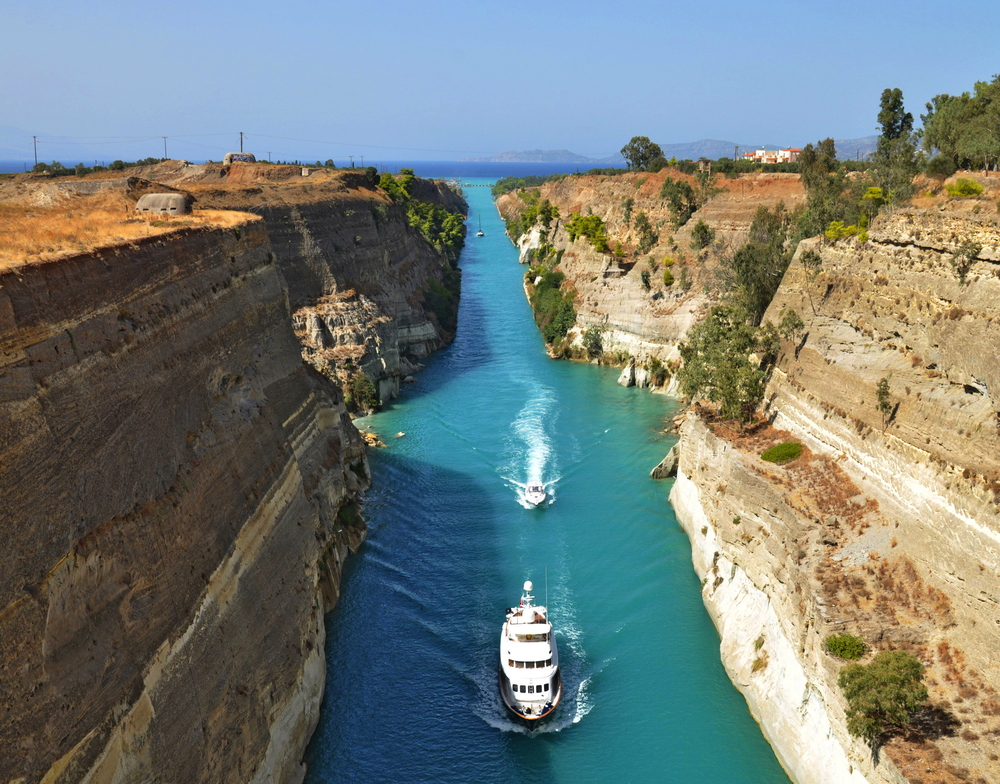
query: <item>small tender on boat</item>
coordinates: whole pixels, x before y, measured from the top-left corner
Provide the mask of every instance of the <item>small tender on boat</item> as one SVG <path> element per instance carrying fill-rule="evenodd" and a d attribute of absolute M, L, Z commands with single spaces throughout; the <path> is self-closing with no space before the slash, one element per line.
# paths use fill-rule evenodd
<path fill-rule="evenodd" d="M 519 606 L 507 609 L 507 618 L 503 625 L 500 639 L 499 688 L 502 701 L 512 718 L 530 729 L 537 727 L 541 721 L 551 716 L 557 707 L 561 697 L 561 679 L 557 649 L 552 626 L 547 617 L 547 607 L 533 605 L 532 582 L 526 581 Z"/>
<path fill-rule="evenodd" d="M 526 488 L 525 493 L 525 498 L 526 502 L 533 506 L 538 506 L 547 500 L 547 493 L 543 485 L 539 483 L 529 483 Z"/>

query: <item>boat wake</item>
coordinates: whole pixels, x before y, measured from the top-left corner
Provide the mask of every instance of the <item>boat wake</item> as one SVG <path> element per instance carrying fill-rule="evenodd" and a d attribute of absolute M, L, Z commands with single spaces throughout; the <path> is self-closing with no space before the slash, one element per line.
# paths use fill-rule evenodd
<path fill-rule="evenodd" d="M 560 477 L 556 473 L 556 468 L 549 431 L 558 414 L 554 392 L 551 388 L 538 384 L 531 384 L 529 398 L 511 426 L 505 449 L 506 459 L 500 467 L 501 475 L 509 487 L 514 490 L 517 502 L 524 508 L 535 507 L 526 499 L 526 491 L 529 484 L 542 484 L 547 494 L 546 506 L 555 502 L 554 488 Z"/>

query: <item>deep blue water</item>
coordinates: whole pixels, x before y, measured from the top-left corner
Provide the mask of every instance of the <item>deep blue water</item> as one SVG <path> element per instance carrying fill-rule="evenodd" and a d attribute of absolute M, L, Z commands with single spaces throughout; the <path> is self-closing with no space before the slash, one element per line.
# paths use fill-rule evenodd
<path fill-rule="evenodd" d="M 341 601 L 327 619 L 328 681 L 319 726 L 307 754 L 310 782 L 697 782 L 701 784 L 787 784 L 787 778 L 719 662 L 719 639 L 703 607 L 688 544 L 667 501 L 671 481 L 652 481 L 647 474 L 673 443 L 660 433 L 674 406 L 670 400 L 615 384 L 616 370 L 549 360 L 520 286 L 523 273 L 486 188 L 469 188 L 470 227 L 482 217 L 486 238 L 470 236 L 461 258 L 463 284 L 458 335 L 453 345 L 435 355 L 400 399 L 359 425 L 379 432 L 389 448 L 370 452 L 374 481 L 365 503 L 370 537 L 346 568 Z M 505 717 L 495 686 L 499 636 L 505 608 L 517 601 L 525 579 L 534 580 L 538 601 L 548 601 L 563 668 L 564 698 L 555 720 L 532 736 Z M 527 509 L 519 501 L 525 482 L 538 477 L 555 497 L 546 508 Z"/>

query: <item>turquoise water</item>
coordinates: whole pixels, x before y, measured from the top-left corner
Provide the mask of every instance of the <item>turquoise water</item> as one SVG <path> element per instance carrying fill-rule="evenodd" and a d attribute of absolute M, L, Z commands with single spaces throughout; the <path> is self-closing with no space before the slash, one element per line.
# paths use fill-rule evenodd
<path fill-rule="evenodd" d="M 615 384 L 616 370 L 548 359 L 520 285 L 523 273 L 486 188 L 468 188 L 471 234 L 461 260 L 463 287 L 457 340 L 429 361 L 415 383 L 381 413 L 359 423 L 381 433 L 389 448 L 370 452 L 374 483 L 364 502 L 370 538 L 346 568 L 341 602 L 328 617 L 328 679 L 320 723 L 307 755 L 310 782 L 686 782 L 740 784 L 787 784 L 787 778 L 719 662 L 719 639 L 703 607 L 688 544 L 667 501 L 671 482 L 649 480 L 648 473 L 673 443 L 660 433 L 675 406 L 669 399 Z M 506 719 L 495 685 L 500 632 L 506 607 L 516 603 L 524 580 L 534 581 L 537 601 L 549 603 L 563 670 L 564 696 L 555 719 L 532 736 Z M 553 497 L 545 508 L 529 509 L 520 501 L 525 483 L 543 480 Z M 481 214 L 486 238 L 473 236 Z"/>

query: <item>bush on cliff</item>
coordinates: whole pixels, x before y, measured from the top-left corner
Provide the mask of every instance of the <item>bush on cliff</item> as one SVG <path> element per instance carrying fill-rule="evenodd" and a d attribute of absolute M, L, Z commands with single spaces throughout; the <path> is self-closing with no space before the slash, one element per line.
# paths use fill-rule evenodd
<path fill-rule="evenodd" d="M 768 322 L 762 327 L 753 326 L 746 310 L 738 305 L 729 304 L 713 307 L 704 321 L 689 330 L 687 338 L 678 348 L 683 363 L 677 375 L 682 394 L 689 400 L 704 398 L 719 404 L 719 415 L 726 419 L 736 419 L 741 426 L 750 420 L 762 396 L 771 358 L 776 354 L 778 338 L 776 329 Z M 756 355 L 760 361 L 753 361 L 750 355 Z"/>
<path fill-rule="evenodd" d="M 984 186 L 972 179 L 968 178 L 959 178 L 954 185 L 946 185 L 946 190 L 950 196 L 960 198 L 970 198 L 981 195 L 984 190 Z"/>
<path fill-rule="evenodd" d="M 376 410 L 381 404 L 375 384 L 358 368 L 350 378 L 344 389 L 344 398 L 347 409 L 351 412 Z"/>
<path fill-rule="evenodd" d="M 578 213 L 572 213 L 569 222 L 564 224 L 571 243 L 581 236 L 587 237 L 594 249 L 601 253 L 606 253 L 610 250 L 608 238 L 602 218 L 598 215 L 583 216 Z"/>
<path fill-rule="evenodd" d="M 779 464 L 787 463 L 796 458 L 801 454 L 803 448 L 801 443 L 793 442 L 784 442 L 768 449 L 761 456 L 762 459 L 768 462 Z"/>
<path fill-rule="evenodd" d="M 846 714 L 848 731 L 853 735 L 864 739 L 874 746 L 876 739 L 890 728 L 907 726 L 913 713 L 926 704 L 929 695 L 923 683 L 924 668 L 920 661 L 905 651 L 881 651 L 869 665 L 854 664 L 845 666 L 839 673 L 838 683 L 848 703 Z"/>
<path fill-rule="evenodd" d="M 542 332 L 546 343 L 553 344 L 563 339 L 576 320 L 576 313 L 573 303 L 573 293 L 560 290 L 565 277 L 562 272 L 547 270 L 540 273 L 541 279 L 531 290 L 530 300 L 535 316 L 535 320 Z"/>
<path fill-rule="evenodd" d="M 592 325 L 584 332 L 583 339 L 583 347 L 589 359 L 593 359 L 599 357 L 603 352 L 603 337 L 602 330 L 597 325 Z"/>
<path fill-rule="evenodd" d="M 660 198 L 666 201 L 673 216 L 673 223 L 675 229 L 686 224 L 698 206 L 694 189 L 688 182 L 681 180 L 676 180 L 667 176 L 660 190 Z"/>
<path fill-rule="evenodd" d="M 848 633 L 837 635 L 830 635 L 825 640 L 825 645 L 828 651 L 833 655 L 843 659 L 852 660 L 860 659 L 864 654 L 866 650 L 866 645 L 862 639 Z"/>

